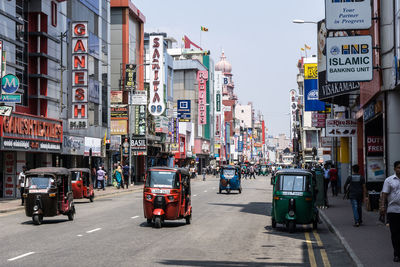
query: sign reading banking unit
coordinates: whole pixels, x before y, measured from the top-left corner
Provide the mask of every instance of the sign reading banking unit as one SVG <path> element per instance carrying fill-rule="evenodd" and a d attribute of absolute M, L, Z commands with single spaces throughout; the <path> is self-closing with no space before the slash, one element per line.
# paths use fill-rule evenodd
<path fill-rule="evenodd" d="M 326 54 L 327 78 L 328 82 L 357 81 L 368 81 L 372 80 L 373 67 L 372 50 L 372 41 L 371 36 L 352 36 L 350 37 L 328 37 L 326 43 Z"/>
<path fill-rule="evenodd" d="M 327 29 L 332 30 L 355 29 L 367 29 L 371 27 L 371 0 L 325 0 L 326 25 Z"/>

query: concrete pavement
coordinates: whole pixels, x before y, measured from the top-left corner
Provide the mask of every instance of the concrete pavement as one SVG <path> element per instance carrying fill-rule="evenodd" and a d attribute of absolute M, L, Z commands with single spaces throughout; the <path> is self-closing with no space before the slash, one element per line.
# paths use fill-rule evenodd
<path fill-rule="evenodd" d="M 343 200 L 343 194 L 332 198 L 329 193 L 329 208 L 325 209 L 320 209 L 320 213 L 322 218 L 327 224 L 330 230 L 335 233 L 356 265 L 359 266 L 369 266 L 373 267 L 380 266 L 399 266 L 399 263 L 393 262 L 393 249 L 391 243 L 389 227 L 378 220 L 379 216 L 378 211 L 367 211 L 363 206 L 363 225 L 359 227 L 353 227 L 354 221 L 351 207 L 349 199 Z"/>

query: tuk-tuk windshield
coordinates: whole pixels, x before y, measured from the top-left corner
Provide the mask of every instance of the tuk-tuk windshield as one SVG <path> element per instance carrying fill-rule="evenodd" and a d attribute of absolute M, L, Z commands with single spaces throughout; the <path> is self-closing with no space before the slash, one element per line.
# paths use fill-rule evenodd
<path fill-rule="evenodd" d="M 235 175 L 235 169 L 223 169 L 223 174 L 225 178 L 233 178 Z"/>
<path fill-rule="evenodd" d="M 28 187 L 31 189 L 46 189 L 50 187 L 54 181 L 55 180 L 50 177 L 28 177 L 27 180 L 26 187 Z"/>
<path fill-rule="evenodd" d="M 311 179 L 307 176 L 297 175 L 281 175 L 279 178 L 279 190 L 282 191 L 307 191 L 309 187 L 308 185 L 309 183 L 309 179 Z"/>
<path fill-rule="evenodd" d="M 72 171 L 71 174 L 71 181 L 77 181 L 81 180 L 81 172 L 79 171 Z"/>
<path fill-rule="evenodd" d="M 167 171 L 150 171 L 146 180 L 146 186 L 150 187 L 171 188 L 179 188 L 179 180 L 177 180 L 177 177 L 175 172 Z"/>

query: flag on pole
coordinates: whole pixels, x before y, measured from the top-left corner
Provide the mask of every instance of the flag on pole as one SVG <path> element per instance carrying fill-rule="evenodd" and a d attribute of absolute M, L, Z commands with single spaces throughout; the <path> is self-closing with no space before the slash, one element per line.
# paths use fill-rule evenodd
<path fill-rule="evenodd" d="M 299 48 L 302 50 L 300 51 L 305 51 L 305 49 L 303 48 Z"/>
<path fill-rule="evenodd" d="M 208 32 L 208 28 L 201 26 L 201 31 Z"/>
<path fill-rule="evenodd" d="M 311 47 L 305 44 L 304 43 L 304 47 L 309 50 L 311 50 Z"/>
<path fill-rule="evenodd" d="M 106 144 L 106 142 L 107 138 L 106 140 L 107 136 L 107 130 L 105 130 L 105 133 L 103 141 L 104 147 Z"/>

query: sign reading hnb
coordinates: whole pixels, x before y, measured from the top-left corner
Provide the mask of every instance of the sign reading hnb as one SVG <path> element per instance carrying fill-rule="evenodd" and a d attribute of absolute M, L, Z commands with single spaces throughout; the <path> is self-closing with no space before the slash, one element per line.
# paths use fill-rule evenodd
<path fill-rule="evenodd" d="M 326 22 L 326 28 L 330 30 L 358 29 L 369 29 L 371 26 L 371 0 L 325 0 Z"/>
<path fill-rule="evenodd" d="M 326 42 L 327 60 L 326 64 L 327 66 L 327 78 L 328 82 L 357 81 L 368 81 L 372 80 L 373 67 L 372 50 L 372 40 L 371 36 L 352 36 L 350 37 L 329 37 Z"/>

